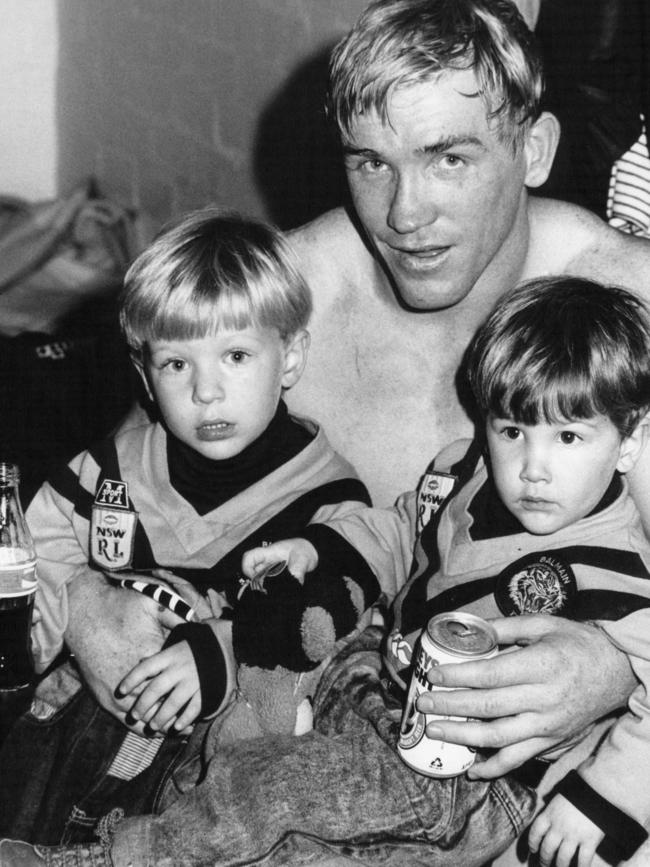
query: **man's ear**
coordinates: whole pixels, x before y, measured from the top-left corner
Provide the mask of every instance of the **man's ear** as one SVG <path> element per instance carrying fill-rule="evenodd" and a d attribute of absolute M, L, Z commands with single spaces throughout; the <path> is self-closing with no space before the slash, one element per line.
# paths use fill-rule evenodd
<path fill-rule="evenodd" d="M 307 360 L 307 356 L 310 343 L 310 335 L 306 330 L 302 329 L 288 338 L 285 343 L 285 365 L 281 383 L 283 388 L 288 389 L 297 383 L 304 369 Z"/>
<path fill-rule="evenodd" d="M 132 353 L 131 355 L 131 359 L 144 385 L 147 395 L 152 402 L 154 402 L 154 398 L 146 376 L 146 372 L 141 358 Z"/>
<path fill-rule="evenodd" d="M 546 181 L 550 172 L 559 142 L 560 134 L 560 124 L 556 117 L 548 112 L 543 112 L 540 116 L 531 126 L 527 132 L 524 144 L 524 149 L 527 167 L 525 179 L 526 187 L 539 187 Z"/>
<path fill-rule="evenodd" d="M 634 431 L 622 441 L 620 449 L 619 459 L 616 468 L 619 472 L 624 473 L 629 472 L 635 465 L 647 441 L 650 422 L 650 414 L 646 414 L 637 425 Z"/>

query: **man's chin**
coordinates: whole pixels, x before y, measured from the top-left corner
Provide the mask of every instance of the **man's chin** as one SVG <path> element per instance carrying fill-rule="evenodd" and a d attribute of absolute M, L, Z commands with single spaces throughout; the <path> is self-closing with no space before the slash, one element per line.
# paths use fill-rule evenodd
<path fill-rule="evenodd" d="M 418 280 L 418 281 L 398 279 L 393 274 L 393 286 L 399 303 L 404 307 L 413 311 L 426 312 L 435 312 L 453 307 L 465 299 L 471 290 L 471 287 L 452 285 L 434 280 Z"/>
<path fill-rule="evenodd" d="M 436 265 L 417 267 L 408 267 L 388 249 L 383 249 L 378 243 L 375 248 L 378 259 L 390 283 L 397 302 L 406 309 L 421 312 L 434 312 L 453 307 L 465 299 L 473 287 L 473 280 L 460 274 L 450 256 L 446 256 Z"/>

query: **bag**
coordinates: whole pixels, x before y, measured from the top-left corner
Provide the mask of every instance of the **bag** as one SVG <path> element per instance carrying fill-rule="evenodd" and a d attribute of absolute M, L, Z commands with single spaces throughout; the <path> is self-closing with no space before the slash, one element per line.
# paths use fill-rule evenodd
<path fill-rule="evenodd" d="M 68 316 L 92 299 L 106 297 L 119 289 L 126 269 L 147 242 L 142 219 L 133 212 L 95 194 L 94 183 L 90 179 L 64 198 L 53 201 L 32 203 L 16 197 L 0 197 L 0 335 L 15 336 L 24 332 L 55 333 Z"/>
<path fill-rule="evenodd" d="M 21 471 L 21 494 L 26 504 L 50 471 L 108 433 L 121 421 L 141 391 L 119 328 L 116 300 L 126 269 L 145 244 L 144 221 L 129 210 L 94 195 L 94 185 L 90 181 L 60 200 L 33 204 L 17 198 L 0 197 L 0 404 L 4 407 L 0 424 L 0 457 L 19 464 Z"/>

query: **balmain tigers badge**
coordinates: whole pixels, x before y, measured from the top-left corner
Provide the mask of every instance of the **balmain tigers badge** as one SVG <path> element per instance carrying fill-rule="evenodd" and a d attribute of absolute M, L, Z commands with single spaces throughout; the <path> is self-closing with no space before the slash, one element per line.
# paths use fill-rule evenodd
<path fill-rule="evenodd" d="M 127 482 L 103 479 L 96 494 L 92 509 L 90 533 L 90 550 L 93 562 L 100 568 L 112 571 L 131 566 L 132 562 L 137 514 L 130 506 Z"/>
<path fill-rule="evenodd" d="M 567 614 L 577 590 L 577 583 L 571 566 L 559 558 L 553 551 L 532 553 L 520 559 L 503 570 L 497 577 L 494 595 L 500 611 L 507 616 L 522 614 Z"/>

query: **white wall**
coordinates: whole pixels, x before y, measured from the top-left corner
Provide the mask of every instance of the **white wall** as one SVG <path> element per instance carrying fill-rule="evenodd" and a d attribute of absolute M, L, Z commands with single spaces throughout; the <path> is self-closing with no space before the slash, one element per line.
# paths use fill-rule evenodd
<path fill-rule="evenodd" d="M 38 201 L 65 194 L 90 176 L 96 178 L 101 193 L 122 203 L 135 205 L 159 221 L 212 200 L 292 226 L 338 203 L 339 178 L 323 185 L 324 159 L 332 159 L 314 113 L 322 106 L 321 67 L 311 63 L 321 50 L 349 27 L 368 0 L 108 0 L 0 0 L 0 195 L 15 195 Z M 335 172 L 341 175 L 338 155 Z"/>
<path fill-rule="evenodd" d="M 272 220 L 285 228 L 299 224 L 339 202 L 337 181 L 341 173 L 340 159 L 327 144 L 322 114 L 326 49 L 349 28 L 368 0 L 58 0 L 60 44 L 57 104 L 60 155 L 57 177 L 64 193 L 92 174 L 102 195 L 145 211 L 157 224 L 190 209 L 214 203 Z"/>
<path fill-rule="evenodd" d="M 57 189 L 57 138 L 55 112 L 58 53 L 57 0 L 0 0 L 0 195 L 14 195 L 36 200 L 56 197 Z"/>

